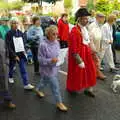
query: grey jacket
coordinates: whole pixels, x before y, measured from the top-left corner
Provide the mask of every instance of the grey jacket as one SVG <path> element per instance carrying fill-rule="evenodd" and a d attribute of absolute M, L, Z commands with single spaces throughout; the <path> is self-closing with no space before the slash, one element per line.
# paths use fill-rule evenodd
<path fill-rule="evenodd" d="M 0 40 L 0 91 L 7 91 L 8 89 L 8 60 L 6 56 L 6 49 L 4 41 L 1 39 Z"/>

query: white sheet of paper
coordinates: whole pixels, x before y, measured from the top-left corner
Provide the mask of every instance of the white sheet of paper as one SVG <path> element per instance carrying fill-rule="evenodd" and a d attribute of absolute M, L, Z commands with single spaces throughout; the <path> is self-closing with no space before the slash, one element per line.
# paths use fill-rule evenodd
<path fill-rule="evenodd" d="M 63 48 L 65 49 L 60 49 L 60 52 L 58 58 L 59 61 L 56 63 L 56 66 L 59 66 L 63 64 L 68 51 L 68 48 Z"/>
<path fill-rule="evenodd" d="M 15 48 L 15 52 L 21 52 L 25 51 L 24 45 L 22 37 L 13 37 L 14 46 Z"/>

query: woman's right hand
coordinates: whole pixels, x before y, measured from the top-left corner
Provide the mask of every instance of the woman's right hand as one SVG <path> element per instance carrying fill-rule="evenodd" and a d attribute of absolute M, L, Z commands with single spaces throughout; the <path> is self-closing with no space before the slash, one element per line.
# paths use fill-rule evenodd
<path fill-rule="evenodd" d="M 85 66 L 84 62 L 81 62 L 79 65 L 80 68 L 85 68 Z"/>
<path fill-rule="evenodd" d="M 16 56 L 15 60 L 19 62 L 20 60 L 18 56 Z"/>
<path fill-rule="evenodd" d="M 53 63 L 57 63 L 58 62 L 58 58 L 52 58 L 51 62 Z"/>

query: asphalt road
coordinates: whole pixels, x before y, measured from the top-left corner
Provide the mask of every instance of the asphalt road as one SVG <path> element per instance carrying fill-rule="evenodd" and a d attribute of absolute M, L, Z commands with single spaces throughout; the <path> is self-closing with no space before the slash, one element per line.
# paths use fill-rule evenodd
<path fill-rule="evenodd" d="M 51 92 L 49 88 L 45 88 L 45 92 L 46 96 L 44 99 L 40 99 L 36 96 L 34 92 L 30 91 L 24 91 L 22 83 L 20 80 L 20 76 L 17 71 L 14 76 L 15 78 L 15 83 L 14 85 L 10 85 L 10 89 L 12 92 L 13 100 L 17 107 L 15 110 L 8 110 L 0 106 L 0 120 L 120 120 L 120 87 L 118 88 L 118 92 L 117 94 L 113 93 L 110 87 L 111 83 L 112 83 L 112 79 L 114 75 L 109 72 L 108 68 L 105 68 L 105 71 L 104 71 L 107 76 L 107 80 L 103 82 L 104 81 L 97 80 L 97 84 L 95 88 L 95 92 L 96 96 L 95 98 L 90 98 L 86 96 L 81 92 L 77 95 L 72 96 L 65 90 L 67 66 L 66 62 L 61 68 L 61 73 L 60 71 L 59 76 L 61 91 L 64 103 L 69 107 L 69 111 L 66 113 L 62 113 L 56 109 L 53 98 Z M 29 74 L 30 82 L 34 85 L 35 85 L 39 82 L 40 78 L 39 76 L 35 76 L 33 72 L 33 67 L 34 66 L 30 65 L 27 67 Z M 118 59 L 119 61 L 119 57 L 118 55 Z"/>

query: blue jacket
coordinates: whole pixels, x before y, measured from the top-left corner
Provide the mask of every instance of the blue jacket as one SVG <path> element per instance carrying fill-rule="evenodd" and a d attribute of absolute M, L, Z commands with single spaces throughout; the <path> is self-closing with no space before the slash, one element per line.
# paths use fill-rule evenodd
<path fill-rule="evenodd" d="M 36 46 L 37 48 L 39 44 L 43 39 L 43 31 L 41 27 L 31 26 L 27 32 L 27 37 L 28 43 L 32 46 L 30 47 Z"/>

